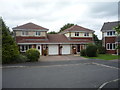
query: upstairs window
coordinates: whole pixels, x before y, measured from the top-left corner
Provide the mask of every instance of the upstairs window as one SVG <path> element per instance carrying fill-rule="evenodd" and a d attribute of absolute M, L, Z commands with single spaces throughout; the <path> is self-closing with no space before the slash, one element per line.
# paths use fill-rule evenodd
<path fill-rule="evenodd" d="M 28 31 L 22 31 L 22 35 L 28 35 Z"/>
<path fill-rule="evenodd" d="M 115 31 L 109 31 L 108 33 L 107 31 L 107 36 L 114 36 L 115 35 Z"/>
<path fill-rule="evenodd" d="M 79 36 L 79 32 L 75 32 L 75 36 Z"/>
<path fill-rule="evenodd" d="M 41 32 L 40 31 L 36 31 L 36 36 L 40 36 L 41 34 Z"/>
<path fill-rule="evenodd" d="M 84 33 L 84 36 L 89 36 L 89 33 Z"/>

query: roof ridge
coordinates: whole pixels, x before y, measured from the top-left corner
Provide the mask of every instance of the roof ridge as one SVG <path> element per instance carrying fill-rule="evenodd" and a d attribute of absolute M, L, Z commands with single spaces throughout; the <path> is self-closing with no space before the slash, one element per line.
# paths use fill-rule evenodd
<path fill-rule="evenodd" d="M 14 29 L 43 29 L 48 30 L 48 29 L 41 26 L 32 22 L 29 22 L 24 24 L 11 28 Z"/>
<path fill-rule="evenodd" d="M 109 22 L 110 21 L 106 22 L 103 23 L 115 23 L 120 22 L 120 21 L 113 21 Z"/>

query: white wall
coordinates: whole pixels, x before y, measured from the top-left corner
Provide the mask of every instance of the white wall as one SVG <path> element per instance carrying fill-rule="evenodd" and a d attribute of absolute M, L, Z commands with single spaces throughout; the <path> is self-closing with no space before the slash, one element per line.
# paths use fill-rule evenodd
<path fill-rule="evenodd" d="M 79 36 L 75 36 L 75 32 L 71 32 L 71 37 L 92 37 L 92 33 L 89 33 L 89 36 L 84 36 L 84 33 L 83 32 L 79 32 Z"/>
<path fill-rule="evenodd" d="M 69 33 L 65 33 L 65 36 L 68 37 L 69 37 Z"/>
<path fill-rule="evenodd" d="M 28 31 L 28 35 L 26 36 L 36 36 L 36 32 L 34 31 Z M 22 31 L 14 31 L 16 32 L 16 36 L 22 36 Z M 45 31 L 41 31 L 40 37 L 41 36 L 46 36 L 46 32 Z M 37 37 L 39 37 L 38 35 Z"/>

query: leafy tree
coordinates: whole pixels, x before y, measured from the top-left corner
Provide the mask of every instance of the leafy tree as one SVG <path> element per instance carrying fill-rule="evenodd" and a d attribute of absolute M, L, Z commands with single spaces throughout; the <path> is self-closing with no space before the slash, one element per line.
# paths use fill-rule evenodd
<path fill-rule="evenodd" d="M 94 42 L 96 45 L 100 45 L 101 43 L 97 36 L 98 35 L 93 34 L 93 38 Z"/>
<path fill-rule="evenodd" d="M 2 26 L 2 63 L 9 63 L 13 62 L 18 55 L 19 55 L 19 51 L 17 46 L 14 40 L 11 36 L 9 32 L 10 32 L 8 27 L 7 27 L 2 19 L 1 18 Z"/>
<path fill-rule="evenodd" d="M 116 30 L 117 34 L 120 35 L 120 24 L 112 29 Z"/>
<path fill-rule="evenodd" d="M 47 33 L 49 34 L 57 34 L 57 32 L 53 31 L 49 32 Z"/>
<path fill-rule="evenodd" d="M 119 41 L 120 35 L 120 24 L 112 29 L 116 30 L 117 33 L 118 43 L 120 43 L 120 39 Z M 117 49 L 120 50 L 120 45 L 118 45 Z"/>
<path fill-rule="evenodd" d="M 61 28 L 59 32 L 61 32 L 68 28 L 69 28 L 75 24 L 69 23 L 67 24 L 66 24 Z"/>

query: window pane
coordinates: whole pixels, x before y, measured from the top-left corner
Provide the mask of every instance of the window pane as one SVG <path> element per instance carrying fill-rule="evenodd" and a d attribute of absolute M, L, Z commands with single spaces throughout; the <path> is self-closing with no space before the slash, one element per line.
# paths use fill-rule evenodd
<path fill-rule="evenodd" d="M 26 31 L 26 35 L 28 35 L 28 31 Z"/>
<path fill-rule="evenodd" d="M 112 31 L 110 31 L 110 35 L 112 35 Z"/>
<path fill-rule="evenodd" d="M 37 30 L 36 35 L 40 35 L 40 32 L 38 31 Z"/>
<path fill-rule="evenodd" d="M 110 49 L 112 49 L 112 43 L 110 43 Z"/>
<path fill-rule="evenodd" d="M 115 43 L 113 43 L 113 49 L 115 49 Z"/>
<path fill-rule="evenodd" d="M 29 49 L 32 48 L 32 45 L 29 45 Z"/>
<path fill-rule="evenodd" d="M 40 49 L 40 46 L 38 46 L 38 49 Z"/>
<path fill-rule="evenodd" d="M 113 35 L 115 35 L 115 31 L 113 31 Z"/>
<path fill-rule="evenodd" d="M 24 31 L 22 31 L 22 35 L 24 35 Z"/>
<path fill-rule="evenodd" d="M 87 36 L 89 36 L 89 33 L 87 33 Z"/>
<path fill-rule="evenodd" d="M 28 50 L 28 45 L 26 45 L 26 50 Z"/>
<path fill-rule="evenodd" d="M 24 51 L 24 45 L 22 45 L 22 51 Z"/>
<path fill-rule="evenodd" d="M 109 44 L 107 44 L 107 49 L 110 49 Z"/>
<path fill-rule="evenodd" d="M 109 32 L 107 32 L 107 35 L 109 35 Z"/>

